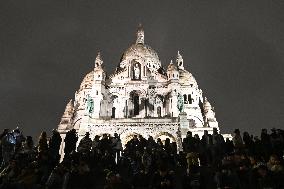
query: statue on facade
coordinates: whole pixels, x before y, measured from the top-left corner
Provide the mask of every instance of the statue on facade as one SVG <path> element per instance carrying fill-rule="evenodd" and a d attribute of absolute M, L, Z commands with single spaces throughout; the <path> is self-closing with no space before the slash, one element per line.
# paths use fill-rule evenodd
<path fill-rule="evenodd" d="M 184 100 L 183 96 L 179 93 L 177 99 L 178 97 L 177 107 L 180 112 L 184 112 Z"/>
<path fill-rule="evenodd" d="M 135 63 L 133 69 L 133 76 L 135 77 L 132 77 L 136 80 L 139 80 L 140 78 L 140 67 L 138 63 Z"/>
<path fill-rule="evenodd" d="M 87 98 L 87 105 L 86 110 L 89 114 L 93 113 L 94 107 L 94 103 L 92 98 L 88 95 Z"/>

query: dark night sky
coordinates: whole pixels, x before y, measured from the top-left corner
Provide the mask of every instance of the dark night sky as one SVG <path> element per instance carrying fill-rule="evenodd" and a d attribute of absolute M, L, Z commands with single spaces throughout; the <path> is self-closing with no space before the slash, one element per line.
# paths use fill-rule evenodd
<path fill-rule="evenodd" d="M 182 52 L 186 67 L 195 77 L 201 89 L 215 108 L 217 118 L 222 132 L 231 132 L 236 128 L 258 134 L 261 128 L 283 128 L 284 122 L 284 63 L 284 0 L 278 0 L 218 0 L 205 0 L 167 1 L 84 1 L 78 0 L 70 1 L 28 0 L 30 1 L 1 0 L 0 6 L 0 130 L 7 127 L 13 129 L 18 123 L 26 135 L 36 135 L 42 130 L 50 130 L 57 127 L 66 104 L 78 88 L 85 74 L 92 70 L 97 52 L 101 50 L 106 69 L 109 73 L 113 71 L 125 49 L 135 41 L 135 33 L 139 21 L 143 24 L 145 32 L 145 42 L 158 52 L 160 58 L 165 68 L 169 63 L 171 59 L 175 59 L 178 49 Z"/>

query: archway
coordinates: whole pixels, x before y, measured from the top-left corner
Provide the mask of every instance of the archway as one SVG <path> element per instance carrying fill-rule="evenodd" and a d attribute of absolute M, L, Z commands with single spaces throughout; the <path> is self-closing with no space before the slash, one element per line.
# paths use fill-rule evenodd
<path fill-rule="evenodd" d="M 171 142 L 176 142 L 176 138 L 171 134 L 167 132 L 162 132 L 158 134 L 157 134 L 154 139 L 157 140 L 159 137 L 163 143 L 165 143 L 163 142 L 167 139 L 165 138 L 169 138 Z"/>
<path fill-rule="evenodd" d="M 134 132 L 132 133 L 126 133 L 128 134 L 124 133 L 123 133 L 120 135 L 121 139 L 121 141 L 124 148 L 125 146 L 130 140 L 134 138 L 135 134 L 138 138 L 139 134 Z"/>

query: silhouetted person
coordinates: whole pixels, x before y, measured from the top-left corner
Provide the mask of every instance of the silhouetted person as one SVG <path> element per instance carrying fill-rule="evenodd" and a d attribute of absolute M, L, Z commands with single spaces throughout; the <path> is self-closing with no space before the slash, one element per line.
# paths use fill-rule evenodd
<path fill-rule="evenodd" d="M 185 152 L 197 152 L 197 142 L 195 138 L 193 137 L 192 136 L 192 132 L 188 131 L 186 137 L 187 138 L 184 138 L 183 142 L 182 146 L 183 144 L 183 148 Z"/>
<path fill-rule="evenodd" d="M 103 134 L 102 138 L 100 142 L 100 149 L 102 154 L 106 153 L 104 152 L 106 151 L 110 152 L 111 150 L 111 143 L 110 139 L 109 139 L 107 134 Z"/>
<path fill-rule="evenodd" d="M 209 134 L 207 130 L 205 130 L 203 135 L 201 141 L 202 150 L 200 152 L 200 156 L 202 156 L 202 157 L 208 164 L 212 164 L 213 159 L 211 150 L 212 150 L 213 141 L 212 137 L 213 136 Z"/>
<path fill-rule="evenodd" d="M 68 156 L 71 152 L 76 150 L 76 144 L 78 140 L 78 137 L 75 129 L 73 129 L 69 131 L 66 134 L 66 136 L 64 140 L 65 144 L 64 152 L 66 156 L 67 155 Z"/>
<path fill-rule="evenodd" d="M 245 147 L 246 151 L 252 152 L 253 150 L 254 143 L 251 137 L 248 132 L 244 132 L 243 135 L 243 140 Z"/>
<path fill-rule="evenodd" d="M 106 185 L 105 183 L 104 189 L 129 189 L 131 188 L 127 182 L 125 182 L 119 174 L 115 174 L 111 171 L 107 174 L 106 179 Z"/>
<path fill-rule="evenodd" d="M 284 147 L 283 149 L 284 140 L 281 134 L 280 130 L 276 130 L 274 127 L 273 129 L 271 129 L 270 139 L 272 147 L 272 153 L 276 154 L 277 156 L 282 157 L 283 155 L 283 151 Z"/>
<path fill-rule="evenodd" d="M 187 169 L 186 176 L 185 174 L 182 180 L 182 185 L 183 189 L 204 189 L 205 187 L 206 182 L 204 182 L 203 178 L 202 180 L 202 176 L 199 169 L 199 166 L 193 165 L 192 165 Z"/>
<path fill-rule="evenodd" d="M 166 165 L 160 165 L 159 169 L 158 170 L 154 175 L 152 180 L 150 188 L 153 189 L 174 189 L 174 179 L 172 173 L 169 172 Z"/>
<path fill-rule="evenodd" d="M 49 141 L 49 151 L 51 156 L 55 162 L 59 161 L 60 157 L 59 153 L 60 147 L 62 140 L 62 139 L 58 131 L 54 129 L 52 132 L 52 135 Z"/>
<path fill-rule="evenodd" d="M 3 133 L 1 135 L 1 153 L 2 159 L 0 169 L 1 170 L 7 165 L 11 157 L 13 156 L 14 152 L 14 147 L 16 142 L 12 133 L 9 133 L 9 129 L 4 129 Z"/>
<path fill-rule="evenodd" d="M 227 155 L 233 152 L 234 150 L 234 145 L 232 141 L 227 138 L 225 142 L 225 147 L 224 148 L 226 156 Z"/>
<path fill-rule="evenodd" d="M 212 160 L 215 165 L 219 162 L 224 154 L 224 146 L 225 142 L 223 137 L 220 133 L 219 135 L 217 128 L 213 128 L 212 141 L 212 147 L 211 152 L 212 156 Z"/>
<path fill-rule="evenodd" d="M 120 138 L 118 134 L 116 133 L 114 133 L 114 138 L 113 136 L 111 140 L 112 144 L 112 149 L 114 153 L 114 156 L 118 157 L 116 158 L 118 159 L 120 158 L 120 154 L 123 149 L 122 148 L 122 143 Z"/>
<path fill-rule="evenodd" d="M 253 187 L 258 189 L 271 188 L 276 188 L 276 184 L 274 179 L 271 173 L 267 168 L 265 165 L 260 165 L 256 170 L 252 178 L 252 185 Z"/>
<path fill-rule="evenodd" d="M 239 129 L 235 129 L 234 134 L 232 141 L 233 141 L 234 147 L 236 151 L 240 151 L 242 150 L 244 146 L 242 137 L 241 136 L 240 131 Z"/>
<path fill-rule="evenodd" d="M 40 136 L 39 139 L 37 147 L 38 148 L 38 152 L 41 153 L 47 153 L 48 149 L 47 136 L 46 132 L 44 131 L 43 131 Z"/>
<path fill-rule="evenodd" d="M 129 141 L 127 145 L 128 145 L 129 150 L 131 153 L 136 151 L 138 148 L 139 143 L 138 136 L 137 135 L 133 135 L 135 136 Z"/>
<path fill-rule="evenodd" d="M 21 147 L 22 146 L 22 142 L 26 141 L 25 140 L 25 138 L 18 127 L 17 128 L 12 131 L 14 132 L 12 132 L 14 137 L 16 141 L 15 148 L 15 152 L 19 152 L 18 151 Z"/>
<path fill-rule="evenodd" d="M 0 135 L 0 171 L 1 169 L 1 164 L 3 159 L 2 152 L 3 154 L 2 149 L 2 139 L 5 135 L 6 137 L 6 135 L 9 131 L 9 129 L 4 129 L 2 133 Z"/>
<path fill-rule="evenodd" d="M 272 150 L 272 147 L 270 137 L 267 132 L 267 129 L 262 129 L 261 134 L 261 141 L 262 151 L 261 149 L 262 154 L 266 161 L 267 161 Z"/>
<path fill-rule="evenodd" d="M 80 140 L 79 144 L 77 149 L 79 150 L 77 151 L 88 152 L 91 150 L 92 144 L 92 140 L 91 140 L 89 132 L 86 132 L 85 136 Z"/>

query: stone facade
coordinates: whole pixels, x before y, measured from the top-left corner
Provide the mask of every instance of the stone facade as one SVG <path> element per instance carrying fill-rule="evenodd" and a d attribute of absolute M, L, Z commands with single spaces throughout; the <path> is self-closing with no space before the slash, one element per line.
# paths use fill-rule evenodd
<path fill-rule="evenodd" d="M 76 91 L 74 101 L 70 100 L 66 107 L 60 123 L 58 129 L 64 139 L 66 131 L 73 128 L 77 130 L 79 134 L 79 138 L 82 138 L 86 132 L 90 132 L 92 138 L 96 135 L 100 135 L 107 133 L 111 135 L 115 132 L 121 136 L 123 145 L 135 134 L 142 134 L 146 139 L 150 135 L 156 139 L 160 137 L 162 139 L 169 137 L 172 141 L 176 141 L 179 149 L 181 149 L 181 140 L 186 136 L 186 132 L 191 130 L 193 134 L 203 135 L 204 130 L 208 130 L 210 134 L 215 126 L 219 130 L 214 110 L 208 100 L 203 94 L 192 74 L 184 68 L 184 60 L 179 50 L 175 61 L 170 61 L 166 71 L 163 67 L 157 53 L 149 46 L 144 43 L 144 30 L 140 25 L 136 34 L 137 38 L 135 43 L 128 48 L 123 54 L 119 64 L 113 74 L 107 76 L 103 66 L 104 65 L 102 57 L 99 52 L 96 58 L 93 70 L 85 76 L 78 91 Z"/>

